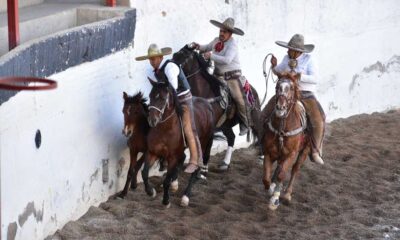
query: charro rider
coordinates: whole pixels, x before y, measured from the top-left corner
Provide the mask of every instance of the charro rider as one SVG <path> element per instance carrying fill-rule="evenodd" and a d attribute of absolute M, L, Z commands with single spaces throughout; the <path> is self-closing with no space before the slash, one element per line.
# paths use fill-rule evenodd
<path fill-rule="evenodd" d="M 194 121 L 193 107 L 192 96 L 188 82 L 183 72 L 177 64 L 169 60 L 164 60 L 163 56 L 171 54 L 172 50 L 171 48 L 164 48 L 160 49 L 156 44 L 151 44 L 148 49 L 148 54 L 145 56 L 141 56 L 136 58 L 137 61 L 147 60 L 148 59 L 152 68 L 148 69 L 147 74 L 148 78 L 152 81 L 158 81 L 160 75 L 164 73 L 170 84 L 175 90 L 177 92 L 178 98 L 183 110 L 183 116 L 182 116 L 184 132 L 190 153 L 190 157 L 189 164 L 184 171 L 187 173 L 192 173 L 198 169 L 198 165 L 202 163 L 202 154 L 201 147 Z"/>
<path fill-rule="evenodd" d="M 310 130 L 312 141 L 312 160 L 320 164 L 324 163 L 322 156 L 322 145 L 324 136 L 325 124 L 325 115 L 323 110 L 315 95 L 316 88 L 318 81 L 317 68 L 315 62 L 309 53 L 313 51 L 315 45 L 309 44 L 304 44 L 304 37 L 300 34 L 295 34 L 290 40 L 289 42 L 277 41 L 276 44 L 283 47 L 288 48 L 287 54 L 278 66 L 276 57 L 271 57 L 271 64 L 273 68 L 273 73 L 278 76 L 279 79 L 283 78 L 287 78 L 297 82 L 301 93 L 301 100 L 306 110 L 308 121 L 311 126 Z M 273 111 L 275 100 L 274 96 L 269 102 L 263 113 L 268 115 Z"/>
<path fill-rule="evenodd" d="M 245 34 L 241 29 L 234 27 L 235 23 L 234 18 L 228 18 L 222 23 L 214 20 L 210 20 L 211 23 L 219 28 L 219 36 L 206 45 L 201 45 L 197 43 L 192 43 L 196 48 L 203 52 L 204 58 L 213 60 L 215 64 L 215 68 L 214 75 L 219 79 L 225 81 L 236 104 L 238 109 L 239 116 L 241 120 L 239 135 L 244 135 L 248 132 L 250 125 L 248 114 L 249 108 L 245 99 L 243 89 L 240 81 L 241 73 L 239 58 L 238 46 L 236 41 L 233 37 L 232 34 L 243 35 Z"/>

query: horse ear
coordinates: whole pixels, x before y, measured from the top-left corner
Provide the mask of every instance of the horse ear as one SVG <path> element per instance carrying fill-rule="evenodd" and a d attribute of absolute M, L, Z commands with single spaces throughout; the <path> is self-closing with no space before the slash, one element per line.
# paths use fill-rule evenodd
<path fill-rule="evenodd" d="M 151 78 L 147 77 L 147 78 L 152 86 L 154 87 L 156 85 L 156 81 L 155 83 Z"/>
<path fill-rule="evenodd" d="M 123 92 L 123 97 L 125 101 L 128 97 L 128 94 L 125 92 Z"/>

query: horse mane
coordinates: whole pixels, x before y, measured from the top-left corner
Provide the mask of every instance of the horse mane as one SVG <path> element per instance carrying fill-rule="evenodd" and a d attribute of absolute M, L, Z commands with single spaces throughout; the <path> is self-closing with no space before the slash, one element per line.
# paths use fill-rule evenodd
<path fill-rule="evenodd" d="M 213 75 L 209 74 L 209 71 L 208 73 L 207 69 L 209 66 L 207 61 L 197 52 L 193 51 L 194 54 L 200 66 L 202 76 L 205 78 L 209 85 L 210 85 L 211 89 L 215 95 L 216 96 L 220 96 L 220 88 L 225 86 Z"/>
<path fill-rule="evenodd" d="M 130 104 L 141 104 L 146 112 L 148 112 L 148 108 L 147 99 L 140 90 L 139 92 L 132 96 L 129 96 L 125 99 L 125 103 Z"/>

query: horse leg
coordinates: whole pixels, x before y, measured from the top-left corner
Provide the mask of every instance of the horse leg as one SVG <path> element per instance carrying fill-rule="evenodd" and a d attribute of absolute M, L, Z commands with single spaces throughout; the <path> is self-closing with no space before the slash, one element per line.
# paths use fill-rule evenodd
<path fill-rule="evenodd" d="M 291 177 L 287 188 L 284 195 L 282 196 L 282 200 L 289 202 L 291 201 L 291 196 L 293 189 L 293 184 L 294 180 L 298 173 L 301 166 L 304 162 L 305 161 L 309 151 L 303 150 L 299 155 L 291 171 Z"/>
<path fill-rule="evenodd" d="M 278 168 L 280 168 L 278 172 L 277 173 L 276 186 L 273 193 L 271 199 L 270 197 L 269 209 L 272 210 L 276 210 L 280 203 L 279 202 L 280 194 L 283 187 L 283 182 L 285 179 L 286 173 L 288 168 L 292 163 L 296 154 L 295 152 L 294 152 L 290 154 L 288 158 L 284 159 L 282 162 L 278 163 L 277 169 Z"/>
<path fill-rule="evenodd" d="M 233 148 L 235 141 L 235 135 L 232 129 L 233 128 L 223 128 L 222 131 L 225 136 L 226 136 L 228 143 L 228 147 L 226 151 L 225 156 L 223 161 L 219 167 L 220 170 L 227 170 L 231 162 L 231 157 L 233 152 Z"/>
<path fill-rule="evenodd" d="M 187 207 L 189 204 L 189 197 L 191 197 L 192 193 L 192 188 L 193 184 L 198 180 L 197 174 L 198 176 L 200 169 L 199 169 L 192 173 L 187 186 L 184 192 L 184 194 L 181 200 L 181 206 L 183 207 Z"/>
<path fill-rule="evenodd" d="M 137 175 L 139 171 L 142 166 L 145 159 L 143 154 L 136 163 L 134 168 L 134 172 L 133 177 L 131 180 L 131 184 L 130 187 L 133 191 L 134 190 L 137 188 Z"/>
<path fill-rule="evenodd" d="M 181 158 L 176 167 L 176 171 L 174 171 L 172 175 L 171 190 L 174 193 L 178 191 L 179 185 L 178 178 L 178 174 L 179 170 L 183 167 L 183 163 L 185 160 L 187 155 L 183 154 L 182 158 Z"/>
<path fill-rule="evenodd" d="M 143 181 L 145 186 L 145 190 L 147 194 L 153 198 L 157 195 L 156 190 L 152 187 L 150 185 L 148 179 L 150 166 L 156 159 L 158 157 L 148 152 L 145 154 L 144 168 L 143 166 L 142 175 Z"/>
<path fill-rule="evenodd" d="M 278 164 L 272 176 L 271 180 L 271 184 L 268 190 L 268 193 L 270 197 L 272 196 L 274 192 L 276 187 L 277 177 L 278 174 L 281 170 L 281 165 Z"/>
<path fill-rule="evenodd" d="M 177 169 L 176 165 L 174 166 L 168 166 L 168 168 L 166 176 L 163 182 L 163 187 L 164 193 L 162 203 L 165 207 L 165 208 L 169 208 L 170 206 L 170 204 L 169 197 L 170 199 L 169 190 L 171 183 L 173 177 L 177 171 Z M 168 161 L 169 163 L 172 161 Z"/>
<path fill-rule="evenodd" d="M 268 192 L 271 186 L 271 176 L 272 164 L 272 160 L 270 156 L 271 155 L 265 154 L 264 158 L 263 167 L 263 183 L 265 188 Z"/>
<path fill-rule="evenodd" d="M 124 198 L 127 194 L 129 187 L 130 184 L 133 179 L 134 176 L 136 176 L 134 172 L 135 170 L 135 165 L 137 165 L 136 161 L 137 155 L 137 151 L 134 149 L 130 149 L 130 160 L 128 172 L 126 181 L 125 185 L 123 189 L 117 196 L 117 197 Z"/>
<path fill-rule="evenodd" d="M 213 142 L 213 137 L 210 137 L 210 140 L 207 142 L 206 147 L 203 154 L 203 166 L 201 168 L 201 173 L 206 174 L 208 173 L 208 165 L 210 157 L 210 154 Z"/>

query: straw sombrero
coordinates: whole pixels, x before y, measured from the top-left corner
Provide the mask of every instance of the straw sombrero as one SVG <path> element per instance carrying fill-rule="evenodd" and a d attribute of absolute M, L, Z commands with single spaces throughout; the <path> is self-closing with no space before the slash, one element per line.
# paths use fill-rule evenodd
<path fill-rule="evenodd" d="M 303 35 L 299 34 L 295 34 L 290 40 L 287 44 L 287 42 L 280 41 L 276 41 L 276 44 L 283 47 L 295 50 L 296 51 L 308 53 L 312 52 L 315 46 L 312 44 L 304 44 L 304 39 Z"/>
<path fill-rule="evenodd" d="M 144 56 L 140 56 L 135 58 L 137 61 L 141 61 L 146 60 L 152 57 L 163 56 L 168 55 L 172 53 L 172 48 L 170 48 L 168 47 L 159 49 L 159 47 L 155 44 L 150 44 L 149 48 L 148 49 L 148 54 Z"/>
<path fill-rule="evenodd" d="M 232 18 L 228 18 L 222 23 L 215 20 L 210 20 L 210 23 L 218 27 L 229 31 L 235 34 L 240 35 L 244 35 L 244 33 L 241 29 L 234 27 L 235 23 L 234 19 Z"/>

